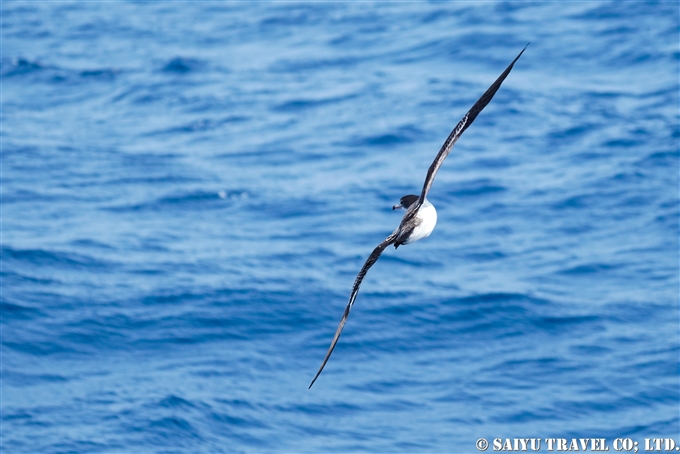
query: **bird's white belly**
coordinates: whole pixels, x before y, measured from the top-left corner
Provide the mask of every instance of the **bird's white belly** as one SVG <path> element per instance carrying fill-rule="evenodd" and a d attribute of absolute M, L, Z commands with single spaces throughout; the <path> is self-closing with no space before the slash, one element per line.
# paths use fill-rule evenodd
<path fill-rule="evenodd" d="M 419 225 L 415 227 L 412 233 L 404 244 L 408 244 L 430 236 L 436 225 L 437 221 L 437 212 L 433 205 L 429 204 L 420 207 L 417 216 L 421 221 Z"/>

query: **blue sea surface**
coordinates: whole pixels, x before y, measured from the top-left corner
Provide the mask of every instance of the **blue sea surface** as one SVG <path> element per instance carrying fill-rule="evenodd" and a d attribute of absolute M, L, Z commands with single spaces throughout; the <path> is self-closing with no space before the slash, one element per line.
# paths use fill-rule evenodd
<path fill-rule="evenodd" d="M 679 2 L 288 2 L 2 1 L 1 6 L 2 233 L 1 272 L 1 448 L 3 453 L 120 452 L 475 452 L 478 437 L 606 437 L 610 449 L 615 438 L 667 437 L 680 441 L 679 181 Z M 324 356 L 345 307 L 354 278 L 373 248 L 396 228 L 402 216 L 390 208 L 405 194 L 419 193 L 428 167 L 451 129 L 527 43 L 531 43 L 492 101 L 458 142 L 438 174 L 428 198 L 438 209 L 439 223 L 430 238 L 386 252 L 367 275 L 337 348 L 315 386 L 307 389 Z"/>

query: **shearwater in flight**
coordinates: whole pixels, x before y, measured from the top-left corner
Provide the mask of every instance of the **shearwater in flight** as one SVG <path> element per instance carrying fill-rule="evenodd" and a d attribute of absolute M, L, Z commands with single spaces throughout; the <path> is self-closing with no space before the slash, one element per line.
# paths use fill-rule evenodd
<path fill-rule="evenodd" d="M 428 170 L 424 184 L 420 195 L 407 195 L 401 198 L 398 205 L 393 206 L 393 209 L 407 209 L 398 228 L 374 249 L 356 277 L 346 308 L 327 353 L 316 375 L 309 386 L 310 389 L 321 373 L 329 359 L 338 341 L 366 273 L 375 263 L 386 248 L 393 244 L 395 249 L 404 244 L 409 244 L 429 236 L 435 227 L 437 220 L 436 210 L 426 197 L 431 187 L 436 174 L 453 147 L 462 134 L 473 122 L 479 113 L 487 106 L 526 48 L 528 43 L 505 70 L 464 116 L 448 136 Z"/>

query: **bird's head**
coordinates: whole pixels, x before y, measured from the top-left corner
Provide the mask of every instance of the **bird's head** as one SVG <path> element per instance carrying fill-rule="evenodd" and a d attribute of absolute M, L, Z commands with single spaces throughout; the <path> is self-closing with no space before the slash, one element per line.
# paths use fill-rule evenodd
<path fill-rule="evenodd" d="M 399 204 L 393 206 L 393 210 L 404 208 L 402 209 L 408 209 L 411 205 L 417 201 L 419 197 L 415 195 L 406 195 L 401 198 Z"/>

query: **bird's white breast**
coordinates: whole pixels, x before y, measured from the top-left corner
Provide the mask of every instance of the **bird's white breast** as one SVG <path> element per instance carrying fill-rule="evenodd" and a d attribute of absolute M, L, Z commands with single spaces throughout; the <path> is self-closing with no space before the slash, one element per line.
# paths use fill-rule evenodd
<path fill-rule="evenodd" d="M 408 244 L 430 236 L 436 225 L 437 221 L 437 213 L 435 208 L 426 198 L 416 216 L 421 222 L 417 225 L 408 239 L 409 240 L 402 244 Z"/>

